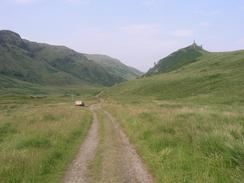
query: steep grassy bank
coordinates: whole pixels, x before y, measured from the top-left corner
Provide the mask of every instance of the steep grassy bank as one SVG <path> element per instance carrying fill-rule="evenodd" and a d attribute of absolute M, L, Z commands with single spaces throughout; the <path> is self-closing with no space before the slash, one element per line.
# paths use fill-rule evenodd
<path fill-rule="evenodd" d="M 1 103 L 0 114 L 0 182 L 56 182 L 60 181 L 67 166 L 74 156 L 83 140 L 90 125 L 92 117 L 88 109 L 75 108 L 71 102 L 63 99 L 49 96 L 46 98 L 32 98 L 27 95 L 25 96 L 2 96 L 0 100 Z"/>

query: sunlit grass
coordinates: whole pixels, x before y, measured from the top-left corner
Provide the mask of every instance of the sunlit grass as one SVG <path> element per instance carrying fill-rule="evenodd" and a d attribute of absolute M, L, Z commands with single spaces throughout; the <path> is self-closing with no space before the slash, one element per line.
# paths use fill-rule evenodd
<path fill-rule="evenodd" d="M 106 107 L 118 120 L 130 138 L 131 142 L 135 144 L 138 151 L 154 176 L 156 177 L 157 182 L 201 182 L 210 182 L 214 183 L 219 182 L 223 183 L 236 182 L 242 182 L 244 178 L 244 114 L 235 109 L 229 109 L 223 106 L 216 106 L 198 105 L 193 103 L 188 105 L 180 103 L 164 101 L 144 102 L 142 100 L 135 104 L 128 103 L 120 104 L 116 102 L 107 102 Z"/>
<path fill-rule="evenodd" d="M 86 134 L 91 122 L 91 115 L 87 108 L 76 108 L 70 103 L 56 103 L 54 102 L 50 105 L 49 103 L 41 102 L 33 104 L 29 101 L 28 105 L 19 105 L 12 108 L 13 104 L 4 104 L 8 108 L 1 109 L 0 118 L 0 182 L 52 182 L 59 182 L 62 178 L 65 170 L 77 151 Z"/>

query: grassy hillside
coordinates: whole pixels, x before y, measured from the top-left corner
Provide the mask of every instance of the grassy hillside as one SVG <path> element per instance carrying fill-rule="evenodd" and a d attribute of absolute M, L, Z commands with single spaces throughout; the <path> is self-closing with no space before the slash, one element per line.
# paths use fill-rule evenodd
<path fill-rule="evenodd" d="M 150 69 L 146 75 L 151 75 L 161 73 L 169 72 L 180 68 L 181 67 L 186 65 L 197 61 L 199 57 L 207 53 L 207 51 L 203 50 L 201 46 L 199 46 L 195 43 L 185 48 L 179 50 L 173 53 L 165 58 L 161 59 L 154 67 Z"/>
<path fill-rule="evenodd" d="M 118 75 L 112 74 L 95 62 L 87 59 L 84 55 L 62 46 L 54 46 L 36 43 L 24 40 L 16 33 L 9 31 L 0 31 L 0 74 L 11 79 L 15 79 L 32 83 L 44 85 L 60 85 L 81 84 L 104 85 L 109 86 L 125 80 Z"/>
<path fill-rule="evenodd" d="M 197 103 L 228 104 L 235 104 L 242 105 L 244 102 L 244 62 L 244 51 L 234 51 L 236 52 L 218 53 L 206 53 L 198 58 L 196 62 L 189 64 L 183 66 L 177 70 L 167 73 L 160 74 L 149 77 L 145 77 L 132 81 L 121 84 L 108 90 L 109 96 L 130 97 L 152 98 L 162 100 L 173 100 L 196 101 Z"/>
<path fill-rule="evenodd" d="M 200 56 L 193 62 L 182 65 L 177 69 L 167 72 L 123 83 L 106 90 L 103 95 L 107 99 L 104 104 L 105 108 L 114 115 L 129 137 L 130 141 L 135 144 L 137 150 L 158 182 L 177 183 L 185 182 L 212 183 L 241 183 L 244 179 L 244 117 L 243 113 L 244 109 L 244 51 L 236 51 L 225 53 L 214 53 L 206 52 Z M 181 57 L 178 61 L 182 61 Z"/>
<path fill-rule="evenodd" d="M 130 67 L 122 63 L 118 60 L 105 55 L 90 54 L 86 54 L 86 57 L 90 60 L 92 60 L 96 62 L 107 69 L 112 75 L 117 75 L 125 79 L 125 80 L 129 80 L 134 79 L 142 75 L 142 72 L 132 67 Z"/>

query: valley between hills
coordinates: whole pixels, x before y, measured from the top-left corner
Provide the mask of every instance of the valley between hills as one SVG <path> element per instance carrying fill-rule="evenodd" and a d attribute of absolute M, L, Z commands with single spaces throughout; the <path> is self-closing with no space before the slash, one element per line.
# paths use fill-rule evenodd
<path fill-rule="evenodd" d="M 57 46 L 25 40 L 18 34 L 11 31 L 0 31 L 0 182 L 6 183 L 31 182 L 53 183 L 58 182 L 111 182 L 180 183 L 184 182 L 211 183 L 241 183 L 244 179 L 244 50 L 228 52 L 210 52 L 195 43 L 179 50 L 160 60 L 145 73 L 124 64 L 118 60 L 104 55 L 79 53 L 64 46 Z M 83 100 L 86 106 L 81 108 L 73 105 L 76 100 Z"/>

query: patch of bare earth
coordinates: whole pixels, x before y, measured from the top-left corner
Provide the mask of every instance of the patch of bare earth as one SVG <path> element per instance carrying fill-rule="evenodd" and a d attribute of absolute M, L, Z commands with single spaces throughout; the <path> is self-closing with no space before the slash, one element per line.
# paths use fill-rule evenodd
<path fill-rule="evenodd" d="M 97 146 L 98 146 L 98 122 L 97 115 L 95 111 L 97 107 L 98 106 L 94 105 L 90 107 L 90 109 L 93 113 L 93 122 L 92 124 L 85 140 L 81 146 L 79 152 L 69 168 L 66 173 L 64 179 L 63 183 L 87 183 L 89 182 L 88 169 L 89 162 L 94 158 Z"/>

